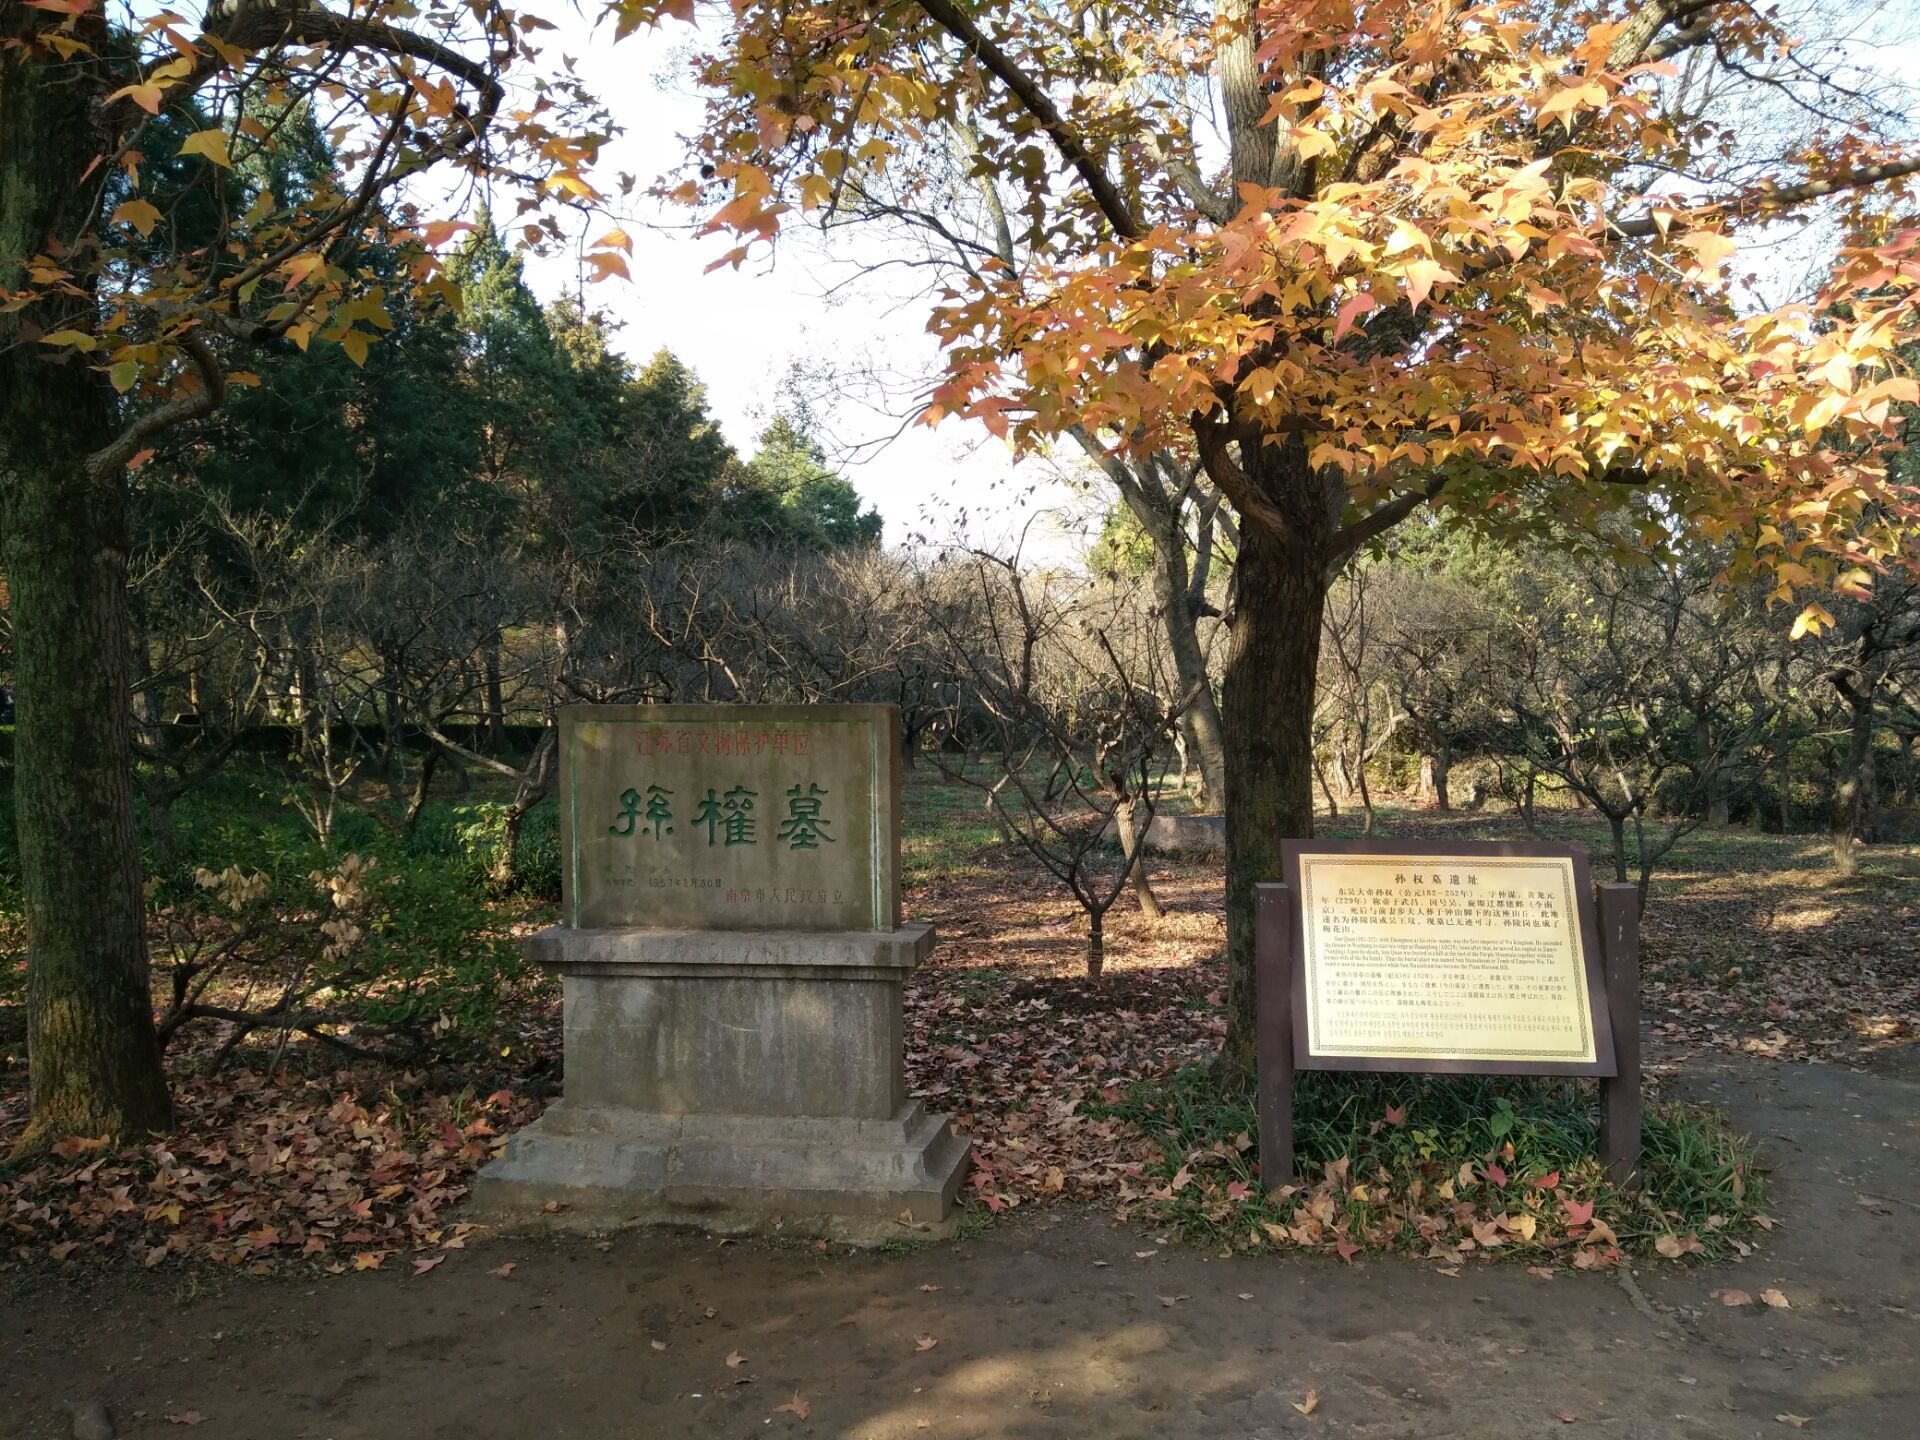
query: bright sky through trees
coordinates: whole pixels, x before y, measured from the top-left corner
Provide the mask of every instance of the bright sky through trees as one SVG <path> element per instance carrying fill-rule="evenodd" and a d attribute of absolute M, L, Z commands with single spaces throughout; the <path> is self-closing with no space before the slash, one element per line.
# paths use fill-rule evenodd
<path fill-rule="evenodd" d="M 897 265 L 862 273 L 897 257 L 884 234 L 854 228 L 825 244 L 815 228 L 789 226 L 776 257 L 762 253 L 740 269 L 705 270 L 730 247 L 726 236 L 697 237 L 699 215 L 654 203 L 644 191 L 683 158 L 679 137 L 698 128 L 702 112 L 683 63 L 693 30 L 671 22 L 612 45 L 606 25 L 596 30 L 577 14 L 556 18 L 560 32 L 547 38 L 549 56 L 567 55 L 624 132 L 609 149 L 599 173 L 609 194 L 622 171 L 637 182 L 624 206 L 635 281 L 591 286 L 587 300 L 620 320 L 619 345 L 639 361 L 665 345 L 697 371 L 730 441 L 745 454 L 769 416 L 799 390 L 815 408 L 820 430 L 853 483 L 887 518 L 887 543 L 904 543 L 918 533 L 940 539 L 960 523 L 1002 539 L 1016 532 L 1023 515 L 1038 506 L 1059 512 L 1030 532 L 1029 553 L 1042 555 L 1080 543 L 1060 533 L 1063 523 L 1079 535 L 1098 506 L 1032 462 L 1015 467 L 1005 448 L 974 421 L 948 418 L 935 430 L 902 424 L 939 372 L 939 349 L 925 328 L 933 273 Z M 1899 5 L 1869 4 L 1844 26 L 1849 54 L 1865 74 L 1909 82 L 1920 75 L 1920 38 Z M 1818 260 L 1819 241 L 1780 233 L 1747 254 L 1767 304 L 1779 304 Z M 575 287 L 583 268 L 572 254 L 529 257 L 528 276 L 544 299 Z M 598 235 L 605 225 L 590 220 L 579 227 Z"/>
<path fill-rule="evenodd" d="M 979 536 L 1003 539 L 1034 504 L 1087 514 L 1083 498 L 1035 463 L 1014 466 L 1006 448 L 976 422 L 946 421 L 936 429 L 906 424 L 914 404 L 939 375 L 939 347 L 926 330 L 932 272 L 894 268 L 862 276 L 860 268 L 889 259 L 888 236 L 871 230 L 839 235 L 826 253 L 817 232 L 795 225 L 775 257 L 760 255 L 740 269 L 704 270 L 735 242 L 724 236 L 696 238 L 699 216 L 652 201 L 642 192 L 682 158 L 678 135 L 698 128 L 701 111 L 678 57 L 693 32 L 669 21 L 660 31 L 641 30 L 615 46 L 572 16 L 547 43 L 549 56 L 572 55 L 588 88 L 605 102 L 624 131 L 597 172 L 609 194 L 623 170 L 637 181 L 624 209 L 635 248 L 629 264 L 635 281 L 589 285 L 586 301 L 623 322 L 617 343 L 640 362 L 665 345 L 698 373 L 730 441 L 745 455 L 773 412 L 792 396 L 785 386 L 791 365 L 802 366 L 799 388 L 818 408 L 819 433 L 846 475 L 886 519 L 885 543 L 907 543 L 916 533 L 940 540 L 963 520 Z M 528 278 L 544 301 L 575 287 L 581 269 L 572 254 L 528 258 Z M 1042 554 L 1066 548 L 1066 540 L 1047 524 L 1033 530 L 1029 551 Z M 832 400 L 836 372 L 849 380 L 845 399 Z M 586 224 L 593 238 L 608 227 L 596 219 Z"/>

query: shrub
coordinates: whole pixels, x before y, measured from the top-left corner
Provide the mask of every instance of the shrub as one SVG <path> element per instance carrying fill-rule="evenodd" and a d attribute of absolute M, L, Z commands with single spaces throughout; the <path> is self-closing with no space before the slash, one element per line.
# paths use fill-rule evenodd
<path fill-rule="evenodd" d="M 288 831 L 271 830 L 246 836 L 222 831 L 224 841 L 191 875 L 154 885 L 156 959 L 173 997 L 161 1021 L 163 1039 L 200 1020 L 219 1019 L 235 1027 L 228 1049 L 250 1034 L 295 1030 L 337 1046 L 403 1060 L 471 1052 L 491 1038 L 504 998 L 529 977 L 524 963 L 458 859 L 408 852 L 393 842 L 338 856 Z"/>
<path fill-rule="evenodd" d="M 1297 1245 L 1401 1250 L 1448 1260 L 1473 1252 L 1565 1257 L 1581 1268 L 1617 1262 L 1621 1252 L 1717 1255 L 1751 1232 L 1763 1197 L 1750 1143 L 1706 1110 L 1674 1104 L 1651 1106 L 1643 1124 L 1643 1190 L 1629 1193 L 1608 1179 L 1597 1157 L 1598 1112 L 1591 1082 L 1521 1077 L 1301 1073 L 1295 1088 L 1296 1163 L 1303 1180 L 1289 1191 L 1267 1192 L 1258 1180 L 1257 1105 L 1251 1086 L 1223 1084 L 1202 1066 L 1137 1086 L 1109 1111 L 1133 1122 L 1157 1143 L 1159 1154 L 1134 1202 L 1195 1238 L 1245 1249 Z"/>

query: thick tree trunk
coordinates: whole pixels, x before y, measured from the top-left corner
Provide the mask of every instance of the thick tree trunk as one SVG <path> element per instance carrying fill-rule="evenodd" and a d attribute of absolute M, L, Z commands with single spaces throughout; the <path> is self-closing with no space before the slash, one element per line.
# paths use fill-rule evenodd
<path fill-rule="evenodd" d="M 112 410 L 103 379 L 78 357 L 58 360 L 32 338 L 34 330 L 94 327 L 92 297 L 72 297 L 0 315 L 0 545 L 11 594 L 17 715 L 15 781 L 21 878 L 27 931 L 30 1112 L 22 1153 L 70 1135 L 122 1136 L 167 1126 L 171 1111 L 152 1019 L 140 870 L 133 809 L 127 594 L 128 541 L 122 475 L 91 476 L 85 457 L 109 438 Z M 23 260 L 42 251 L 51 235 L 91 229 L 86 217 L 60 213 L 81 191 L 80 178 L 105 147 L 97 124 L 99 89 L 85 82 L 85 65 L 56 65 L 0 43 L 0 289 L 23 287 Z M 48 13 L 0 0 L 0 41 L 41 27 Z"/>
<path fill-rule="evenodd" d="M 1243 526 L 1237 566 L 1237 604 L 1225 674 L 1223 720 L 1227 765 L 1226 793 L 1228 940 L 1227 1034 L 1223 1059 L 1229 1067 L 1251 1073 L 1254 1061 L 1255 987 L 1252 932 L 1254 885 L 1279 879 L 1281 840 L 1311 837 L 1313 827 L 1312 787 L 1314 774 L 1312 724 L 1327 564 L 1312 539 L 1294 540 L 1249 523 Z"/>
<path fill-rule="evenodd" d="M 1872 744 L 1875 714 L 1873 693 L 1856 685 L 1841 691 L 1848 702 L 1851 716 L 1846 760 L 1835 788 L 1830 830 L 1835 868 L 1844 877 L 1857 873 L 1856 839 L 1865 838 L 1875 782 Z"/>

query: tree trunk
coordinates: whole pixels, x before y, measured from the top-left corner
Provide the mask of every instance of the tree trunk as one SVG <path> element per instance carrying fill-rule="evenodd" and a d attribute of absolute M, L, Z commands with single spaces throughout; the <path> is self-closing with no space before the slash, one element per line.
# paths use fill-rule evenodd
<path fill-rule="evenodd" d="M 1088 909 L 1089 922 L 1088 943 L 1086 958 L 1086 971 L 1088 979 L 1096 981 L 1102 979 L 1104 966 L 1104 910 Z"/>
<path fill-rule="evenodd" d="M 1359 752 L 1355 769 L 1358 787 L 1358 795 L 1364 814 L 1362 829 L 1363 838 L 1372 835 L 1376 822 L 1376 814 L 1368 777 L 1368 762 L 1365 750 L 1366 730 L 1358 731 L 1360 741 Z"/>
<path fill-rule="evenodd" d="M 500 631 L 495 630 L 484 647 L 484 660 L 485 726 L 480 748 L 497 756 L 505 745 L 505 721 L 502 682 L 501 641 Z"/>
<path fill-rule="evenodd" d="M 1625 883 L 1629 880 L 1624 828 L 1625 824 L 1625 815 L 1607 815 L 1611 833 L 1616 883 Z"/>
<path fill-rule="evenodd" d="M 1874 785 L 1874 771 L 1872 743 L 1875 711 L 1873 691 L 1857 683 L 1842 690 L 1851 711 L 1848 747 L 1845 762 L 1835 787 L 1830 830 L 1835 868 L 1840 875 L 1851 876 L 1857 872 L 1856 838 L 1864 838 Z"/>
<path fill-rule="evenodd" d="M 1280 841 L 1313 835 L 1313 714 L 1327 564 L 1314 541 L 1280 536 L 1257 524 L 1243 525 L 1237 565 L 1237 603 L 1225 673 L 1223 719 L 1227 767 L 1226 795 L 1228 948 L 1227 1029 L 1223 1058 L 1227 1067 L 1252 1073 L 1256 1014 L 1253 951 L 1254 885 L 1280 879 Z"/>
<path fill-rule="evenodd" d="M 78 356 L 56 359 L 33 336 L 64 327 L 94 329 L 94 299 L 89 295 L 42 302 L 0 316 L 0 544 L 11 594 L 16 698 L 15 785 L 20 867 L 27 935 L 30 1114 L 17 1154 L 75 1135 L 120 1137 L 168 1126 L 171 1110 L 153 1023 L 133 801 L 126 578 L 129 549 L 122 473 L 91 475 L 84 457 L 111 438 L 112 404 L 103 378 Z M 0 42 L 0 290 L 24 288 L 24 259 L 42 251 L 52 235 L 90 232 L 92 216 L 60 212 L 83 193 L 81 176 L 108 146 L 98 124 L 100 90 L 83 61 L 57 65 Z M 0 0 L 0 41 L 51 26 L 50 13 Z M 103 53 L 107 41 L 96 14 L 80 21 L 81 36 Z"/>
<path fill-rule="evenodd" d="M 1432 805 L 1440 813 L 1451 813 L 1450 788 L 1451 756 L 1451 738 L 1443 735 L 1429 758 L 1431 766 L 1430 777 Z"/>
<path fill-rule="evenodd" d="M 1122 492 L 1152 541 L 1151 585 L 1173 660 L 1180 692 L 1194 696 L 1179 722 L 1198 768 L 1204 792 L 1202 808 L 1217 810 L 1226 794 L 1226 749 L 1220 713 L 1197 632 L 1197 618 L 1189 602 L 1186 533 L 1177 520 L 1158 513 L 1143 501 L 1137 504 L 1130 489 Z"/>
<path fill-rule="evenodd" d="M 1136 824 L 1135 807 L 1133 801 L 1119 801 L 1115 807 L 1115 821 L 1129 869 L 1131 884 L 1142 913 L 1153 919 L 1163 918 L 1166 912 L 1154 891 L 1145 866 L 1142 842 L 1145 838 Z"/>
<path fill-rule="evenodd" d="M 1327 804 L 1330 819 L 1337 819 L 1339 814 L 1338 804 L 1326 777 L 1324 769 L 1316 750 L 1311 761 L 1313 773 L 1318 782 Z"/>

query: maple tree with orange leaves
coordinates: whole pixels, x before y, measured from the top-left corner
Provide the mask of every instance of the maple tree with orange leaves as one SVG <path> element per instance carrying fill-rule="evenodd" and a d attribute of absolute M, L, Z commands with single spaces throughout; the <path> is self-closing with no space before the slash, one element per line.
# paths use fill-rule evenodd
<path fill-rule="evenodd" d="M 1230 931 L 1229 1057 L 1250 1064 L 1252 1041 L 1251 886 L 1277 875 L 1280 840 L 1312 833 L 1310 716 L 1328 575 L 1410 515 L 1427 509 L 1496 538 L 1559 536 L 1620 554 L 1699 542 L 1720 548 L 1729 580 L 1766 580 L 1807 631 L 1832 623 L 1821 593 L 1861 594 L 1889 567 L 1913 565 L 1917 497 L 1888 479 L 1877 443 L 1920 391 L 1901 361 L 1920 313 L 1920 233 L 1911 181 L 1920 159 L 1851 123 L 1818 124 L 1765 167 L 1729 165 L 1739 115 L 1683 118 L 1662 107 L 1662 82 L 1682 60 L 1755 67 L 1793 54 L 1793 40 L 1757 9 L 1731 0 L 1654 0 L 1568 9 L 1516 0 L 1028 3 L 736 3 L 724 33 L 695 64 L 711 98 L 690 177 L 671 192 L 738 237 L 733 264 L 800 218 L 882 213 L 953 241 L 952 281 L 930 317 L 947 362 L 924 417 L 972 416 L 1029 452 L 1071 435 L 1111 468 L 1168 456 L 1197 465 L 1238 514 L 1235 606 L 1223 696 Z M 1766 311 L 1741 307 L 1737 252 L 1743 236 L 1819 209 L 1838 234 L 1828 281 L 1808 302 Z"/>

